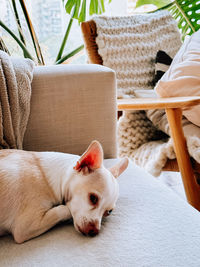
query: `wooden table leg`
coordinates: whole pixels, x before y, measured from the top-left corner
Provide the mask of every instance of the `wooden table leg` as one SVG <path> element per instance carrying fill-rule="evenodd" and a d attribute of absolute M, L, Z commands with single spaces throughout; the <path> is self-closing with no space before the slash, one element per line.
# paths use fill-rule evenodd
<path fill-rule="evenodd" d="M 187 199 L 190 204 L 198 210 L 200 211 L 200 187 L 197 183 L 195 177 L 192 167 L 189 154 L 187 149 L 186 142 L 183 131 L 182 126 L 182 110 L 179 108 L 167 108 L 166 111 L 167 116 L 173 141 L 175 151 L 179 169 L 181 173 Z"/>

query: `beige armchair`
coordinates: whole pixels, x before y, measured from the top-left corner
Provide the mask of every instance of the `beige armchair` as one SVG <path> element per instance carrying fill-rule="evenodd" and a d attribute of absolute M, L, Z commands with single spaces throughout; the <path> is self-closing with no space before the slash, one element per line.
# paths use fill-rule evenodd
<path fill-rule="evenodd" d="M 187 199 L 189 203 L 197 209 L 200 210 L 200 188 L 197 182 L 198 175 L 199 169 L 199 164 L 190 158 L 186 145 L 185 139 L 183 133 L 181 119 L 182 121 L 182 109 L 190 106 L 195 105 L 200 103 L 200 97 L 164 98 L 144 98 L 122 99 L 117 100 L 118 111 L 144 110 L 153 109 L 165 109 L 167 116 L 172 136 L 177 160 L 168 160 L 166 164 L 163 169 L 169 171 L 180 171 L 181 173 Z M 101 56 L 98 52 L 98 46 L 96 41 L 97 35 L 98 37 L 96 22 L 93 20 L 82 23 L 81 27 L 85 44 L 85 48 L 88 56 L 89 63 L 103 65 L 103 60 Z"/>

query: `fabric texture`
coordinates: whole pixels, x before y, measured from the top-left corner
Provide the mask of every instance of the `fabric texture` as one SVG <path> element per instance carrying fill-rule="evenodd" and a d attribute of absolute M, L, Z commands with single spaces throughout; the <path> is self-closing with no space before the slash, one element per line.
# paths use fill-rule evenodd
<path fill-rule="evenodd" d="M 137 97 L 142 95 L 145 91 L 149 92 L 154 88 L 155 66 L 156 55 L 159 50 L 164 50 L 170 57 L 174 57 L 181 45 L 180 34 L 175 21 L 168 11 L 160 11 L 155 13 L 121 17 L 96 17 L 92 19 L 96 22 L 97 34 L 96 41 L 98 45 L 98 52 L 101 56 L 103 60 L 103 64 L 115 70 L 117 79 L 117 88 L 118 98 Z M 168 144 L 166 144 L 165 152 L 163 155 L 163 144 L 166 143 L 166 135 L 162 134 L 147 117 L 143 111 L 136 111 L 132 112 L 125 112 L 118 122 L 119 157 L 127 156 L 131 158 L 138 164 L 147 169 L 154 175 L 159 175 L 167 160 L 167 155 L 170 154 L 170 158 L 175 158 L 175 153 L 170 153 L 171 149 L 167 152 Z M 161 116 L 163 111 L 156 111 L 157 116 Z M 148 145 L 149 141 L 160 139 L 162 141 L 155 141 Z M 141 149 L 140 148 L 142 144 L 146 144 Z"/>
<path fill-rule="evenodd" d="M 176 55 L 169 69 L 158 83 L 155 89 L 158 94 L 162 97 L 167 97 L 190 96 L 200 96 L 200 35 L 200 29 L 190 37 L 185 40 L 184 43 L 179 51 Z M 200 105 L 196 105 L 187 109 L 183 111 L 184 116 L 190 121 L 200 127 Z"/>
<path fill-rule="evenodd" d="M 161 78 L 168 69 L 172 61 L 172 59 L 165 51 L 159 50 L 156 55 L 155 64 L 155 73 L 154 84 L 156 84 Z"/>
<path fill-rule="evenodd" d="M 21 245 L 15 244 L 11 236 L 0 237 L 0 266 L 19 267 L 35 266 L 54 267 L 70 266 L 107 267 L 115 266 L 132 267 L 134 266 L 139 267 L 143 266 L 156 267 L 175 267 L 179 266 L 184 267 L 200 267 L 200 261 L 199 253 L 200 243 L 200 219 L 199 212 L 182 199 L 166 186 L 140 168 L 135 166 L 130 161 L 128 169 L 119 177 L 120 194 L 115 208 L 110 216 L 105 218 L 99 235 L 93 238 L 86 237 L 76 232 L 71 223 L 64 223 L 55 227 L 46 233 Z M 108 167 L 112 166 L 119 160 L 107 160 L 103 162 Z"/>
<path fill-rule="evenodd" d="M 161 79 L 157 84 L 155 88 L 156 92 L 162 97 L 172 97 L 185 96 L 200 95 L 200 76 L 199 72 L 200 66 L 200 46 L 199 42 L 200 36 L 200 30 L 184 41 L 184 43 L 174 58 L 167 72 L 163 75 Z M 182 122 L 183 131 L 185 136 L 188 149 L 190 156 L 194 158 L 200 164 L 200 128 L 196 126 L 200 126 L 200 105 L 197 105 L 182 111 L 184 116 Z M 170 135 L 169 127 L 166 115 L 164 111 L 151 110 L 147 112 L 148 117 L 154 124 L 157 128 Z M 168 144 L 163 143 L 155 148 L 163 153 L 157 153 L 156 158 L 158 155 L 162 156 L 157 163 L 161 165 L 163 157 L 167 152 L 173 151 L 172 147 L 172 143 L 170 139 Z M 142 165 L 146 165 L 144 158 L 138 158 L 138 164 Z M 150 166 L 155 162 L 151 159 L 147 164 L 146 169 L 150 168 Z M 174 156 L 173 153 L 169 153 L 166 157 L 173 159 Z M 140 151 L 145 148 L 146 145 L 140 147 Z"/>
<path fill-rule="evenodd" d="M 155 60 L 158 50 L 164 50 L 169 56 L 174 57 L 181 45 L 180 35 L 175 21 L 167 11 L 160 11 L 155 13 L 130 16 L 122 16 L 114 17 L 100 16 L 92 18 L 96 22 L 97 32 L 96 42 L 98 45 L 98 52 L 101 56 L 103 60 L 103 65 L 111 68 L 116 71 L 117 83 L 117 90 L 118 98 L 134 97 L 134 91 L 136 90 L 153 89 L 153 82 L 155 71 Z"/>
<path fill-rule="evenodd" d="M 31 110 L 23 145 L 25 150 L 40 151 L 51 151 L 66 152 L 74 154 L 82 154 L 90 142 L 94 140 L 99 140 L 103 146 L 105 158 L 116 157 L 117 152 L 116 141 L 117 137 L 116 130 L 116 88 L 115 75 L 114 71 L 106 67 L 98 65 L 71 65 L 41 66 L 35 67 L 32 85 Z"/>
<path fill-rule="evenodd" d="M 0 50 L 0 98 L 1 102 L 0 107 L 0 148 L 22 149 L 22 145 L 25 132 L 29 116 L 30 110 L 31 88 L 31 83 L 33 75 L 34 62 L 28 59 L 12 58 L 6 53 Z"/>

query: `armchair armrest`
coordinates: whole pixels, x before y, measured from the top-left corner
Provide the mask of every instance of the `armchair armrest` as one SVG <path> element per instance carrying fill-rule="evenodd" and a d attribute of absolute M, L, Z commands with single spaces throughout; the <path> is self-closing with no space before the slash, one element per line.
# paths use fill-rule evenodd
<path fill-rule="evenodd" d="M 186 97 L 180 97 L 160 98 L 142 98 L 122 99 L 118 99 L 117 102 L 118 110 L 140 110 L 157 109 L 176 108 L 184 108 L 195 105 L 200 104 L 200 97 L 198 96 L 190 96 Z"/>
<path fill-rule="evenodd" d="M 31 107 L 29 119 L 26 132 L 24 138 L 23 148 L 27 150 L 42 151 L 57 151 L 76 154 L 82 154 L 90 142 L 95 139 L 101 142 L 104 150 L 104 157 L 109 158 L 116 157 L 116 93 L 115 72 L 106 67 L 97 65 L 71 65 L 41 66 L 35 68 L 32 85 Z"/>
<path fill-rule="evenodd" d="M 145 98 L 123 99 L 117 100 L 118 110 L 136 110 L 159 109 L 165 109 L 167 116 L 172 137 L 177 160 L 179 169 L 182 175 L 182 178 L 188 202 L 194 207 L 200 211 L 200 197 L 199 199 L 200 189 L 198 184 L 197 184 L 195 175 L 192 166 L 186 144 L 186 141 L 184 137 L 182 126 L 182 108 L 186 108 L 200 103 L 200 97 L 198 96 L 186 97 L 154 98 Z"/>

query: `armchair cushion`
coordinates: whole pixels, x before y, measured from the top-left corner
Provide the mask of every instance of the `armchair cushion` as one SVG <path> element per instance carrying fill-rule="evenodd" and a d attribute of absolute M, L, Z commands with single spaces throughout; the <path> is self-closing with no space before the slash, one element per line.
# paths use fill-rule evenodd
<path fill-rule="evenodd" d="M 78 266 L 99 267 L 103 266 L 107 267 L 114 266 L 173 266 L 200 266 L 199 247 L 200 249 L 200 219 L 199 212 L 178 196 L 170 189 L 140 168 L 137 167 L 130 163 L 128 169 L 119 177 L 120 189 L 120 194 L 116 208 L 111 216 L 107 217 L 102 226 L 100 234 L 94 238 L 90 238 L 83 236 L 76 232 L 73 226 L 65 223 L 54 228 L 39 237 L 20 245 L 15 244 L 11 236 L 7 236 L 0 238 L 0 266 L 42 266 L 46 267 L 53 266 Z M 105 160 L 105 166 L 110 167 L 118 160 Z"/>
<path fill-rule="evenodd" d="M 26 132 L 24 138 L 23 146 L 25 150 L 42 151 L 54 151 L 65 152 L 75 154 L 82 154 L 89 143 L 95 139 L 99 140 L 103 146 L 105 158 L 116 157 L 116 100 L 115 73 L 108 68 L 98 65 L 86 65 L 68 65 L 40 66 L 35 68 L 32 85 L 31 110 Z"/>
<path fill-rule="evenodd" d="M 191 37 L 185 40 L 184 43 L 176 55 L 171 64 L 167 72 L 163 76 L 155 88 L 158 94 L 162 97 L 170 97 L 200 95 L 200 41 L 199 43 L 200 37 L 200 30 L 199 32 L 194 33 Z M 200 126 L 200 105 L 197 105 L 183 111 L 184 116 L 190 121 L 196 125 Z"/>

